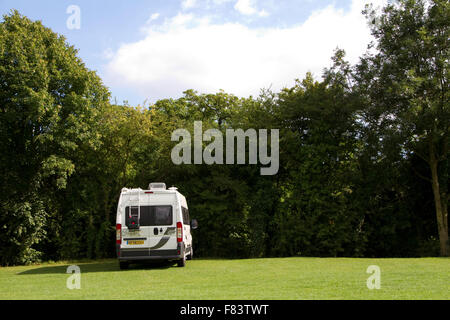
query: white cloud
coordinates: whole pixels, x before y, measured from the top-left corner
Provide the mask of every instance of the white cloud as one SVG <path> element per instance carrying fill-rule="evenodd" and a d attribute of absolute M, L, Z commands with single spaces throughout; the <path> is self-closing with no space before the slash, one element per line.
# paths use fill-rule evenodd
<path fill-rule="evenodd" d="M 170 21 L 169 24 L 173 27 L 175 27 L 182 26 L 187 24 L 193 20 L 194 16 L 193 14 L 187 14 L 179 13 L 173 18 L 168 20 Z M 167 25 L 167 20 L 166 23 Z"/>
<path fill-rule="evenodd" d="M 108 60 L 113 58 L 114 57 L 114 53 L 112 49 L 108 47 L 108 48 L 104 50 L 102 54 L 102 58 L 106 59 Z"/>
<path fill-rule="evenodd" d="M 234 1 L 236 0 L 212 0 L 214 4 L 221 5 L 225 3 Z"/>
<path fill-rule="evenodd" d="M 159 18 L 160 14 L 158 13 L 153 13 L 147 21 L 147 23 L 151 23 L 150 22 L 155 20 Z"/>
<path fill-rule="evenodd" d="M 189 9 L 195 7 L 197 4 L 197 0 L 183 0 L 181 5 L 184 10 Z"/>
<path fill-rule="evenodd" d="M 242 14 L 247 15 L 251 15 L 256 13 L 256 9 L 252 6 L 251 0 L 238 0 L 235 5 L 234 8 Z"/>
<path fill-rule="evenodd" d="M 254 2 L 253 0 L 238 0 L 233 8 L 242 14 L 245 15 L 254 15 L 256 14 L 261 17 L 265 17 L 269 15 L 267 11 L 263 9 L 263 10 L 258 11 L 255 7 Z"/>
<path fill-rule="evenodd" d="M 160 14 L 158 13 L 154 13 L 150 15 L 150 16 L 145 23 L 145 25 L 140 28 L 140 31 L 145 34 L 150 30 L 153 24 L 153 21 L 157 20 L 159 18 Z"/>
<path fill-rule="evenodd" d="M 284 87 L 293 85 L 296 78 L 303 78 L 307 71 L 311 71 L 318 79 L 321 75 L 324 67 L 329 66 L 334 49 L 338 47 L 346 50 L 348 60 L 354 64 L 364 51 L 371 38 L 365 19 L 361 14 L 364 5 L 363 1 L 353 0 L 350 12 L 345 12 L 331 5 L 315 12 L 302 24 L 285 28 L 272 28 L 252 29 L 240 23 L 215 24 L 208 18 L 199 18 L 191 14 L 179 14 L 159 25 L 148 27 L 145 38 L 137 42 L 123 44 L 114 55 L 107 66 L 105 74 L 107 83 L 134 88 L 153 101 L 157 99 L 180 96 L 187 88 L 210 93 L 220 89 L 239 96 L 258 95 L 261 88 L 271 87 L 275 92 Z"/>
<path fill-rule="evenodd" d="M 265 17 L 269 16 L 269 13 L 265 10 L 264 9 L 260 11 L 259 10 L 258 15 L 261 17 Z"/>

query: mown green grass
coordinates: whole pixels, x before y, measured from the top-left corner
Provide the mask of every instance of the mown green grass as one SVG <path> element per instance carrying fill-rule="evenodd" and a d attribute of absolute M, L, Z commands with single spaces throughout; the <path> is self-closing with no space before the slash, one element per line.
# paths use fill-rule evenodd
<path fill-rule="evenodd" d="M 191 299 L 222 299 L 226 300 L 245 299 L 267 299 L 282 300 L 317 299 L 450 299 L 450 258 L 392 259 L 320 258 L 273 258 L 267 259 L 225 260 L 207 259 L 188 261 L 186 268 L 179 268 L 170 264 L 144 265 L 131 265 L 129 270 L 123 271 L 119 270 L 117 261 L 112 259 L 92 262 L 72 262 L 0 268 L 0 299 Z M 66 286 L 67 277 L 71 276 L 65 272 L 70 264 L 77 264 L 81 269 L 81 289 L 70 290 Z M 370 265 L 378 265 L 381 270 L 381 289 L 369 290 L 366 285 L 367 278 L 371 275 L 365 272 Z"/>

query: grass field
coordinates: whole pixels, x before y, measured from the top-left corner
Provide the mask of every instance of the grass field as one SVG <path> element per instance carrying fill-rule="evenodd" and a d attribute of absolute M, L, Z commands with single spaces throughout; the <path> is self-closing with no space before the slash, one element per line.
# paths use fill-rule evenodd
<path fill-rule="evenodd" d="M 250 299 L 290 300 L 307 299 L 450 299 L 450 258 L 394 259 L 315 258 L 314 258 L 274 258 L 268 259 L 227 260 L 205 259 L 189 261 L 184 269 L 170 264 L 144 265 L 131 265 L 129 270 L 120 271 L 116 259 L 91 262 L 71 262 L 0 268 L 0 299 L 188 299 L 192 300 L 203 299 L 245 300 Z M 66 281 L 70 275 L 65 272 L 70 264 L 77 264 L 81 270 L 81 289 L 70 290 L 66 286 Z M 372 290 L 367 289 L 366 280 L 371 275 L 365 272 L 370 265 L 378 265 L 381 270 L 381 288 Z"/>

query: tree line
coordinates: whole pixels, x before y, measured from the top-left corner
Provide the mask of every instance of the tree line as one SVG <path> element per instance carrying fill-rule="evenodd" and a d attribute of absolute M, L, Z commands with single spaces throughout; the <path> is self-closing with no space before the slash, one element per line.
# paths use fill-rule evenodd
<path fill-rule="evenodd" d="M 449 255 L 448 225 L 449 177 L 449 38 L 450 4 L 441 0 L 401 0 L 388 5 L 379 14 L 369 5 L 364 12 L 376 40 L 355 66 L 347 63 L 344 50 L 337 49 L 328 68 L 324 69 L 321 80 L 317 80 L 309 73 L 292 87 L 278 91 L 262 90 L 258 97 L 240 98 L 222 91 L 210 95 L 188 90 L 179 99 L 163 99 L 144 106 L 111 103 L 111 94 L 97 74 L 88 69 L 64 37 L 14 11 L 2 18 L 0 30 L 0 265 L 12 265 L 47 260 L 114 257 L 115 219 L 118 197 L 122 187 L 147 187 L 149 182 L 160 181 L 176 186 L 188 199 L 191 218 L 198 219 L 199 226 L 193 237 L 197 256 L 234 258 L 296 256 L 402 257 Z M 203 127 L 217 129 L 225 134 L 226 129 L 279 129 L 279 171 L 273 176 L 260 175 L 260 165 L 206 165 L 175 165 L 171 160 L 171 151 L 176 142 L 171 141 L 172 131 L 184 127 L 192 133 L 194 121 L 202 121 Z"/>

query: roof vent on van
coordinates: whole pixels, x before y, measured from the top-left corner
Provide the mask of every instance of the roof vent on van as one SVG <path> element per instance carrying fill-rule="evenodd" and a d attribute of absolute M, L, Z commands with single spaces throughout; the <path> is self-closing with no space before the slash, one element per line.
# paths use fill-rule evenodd
<path fill-rule="evenodd" d="M 169 190 L 176 191 L 177 189 L 178 188 L 173 186 L 168 189 Z"/>
<path fill-rule="evenodd" d="M 165 183 L 150 183 L 149 186 L 149 190 L 166 190 L 166 186 Z"/>

